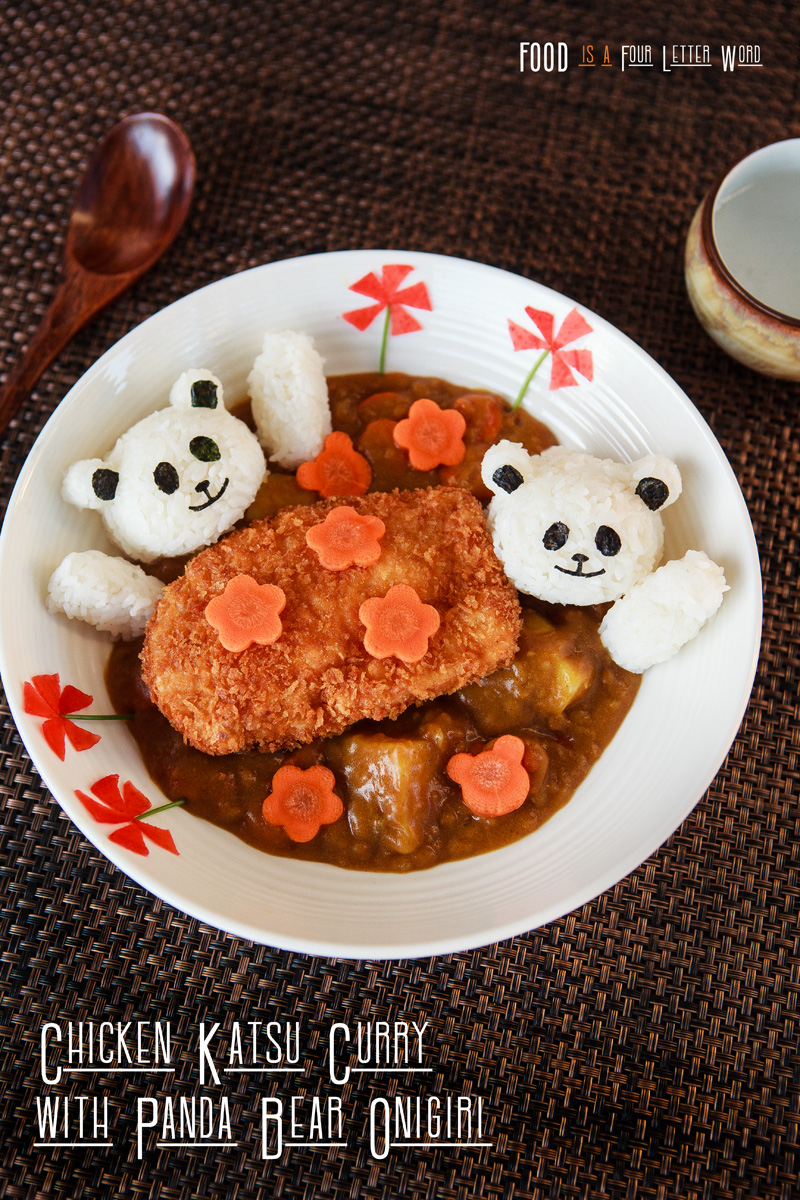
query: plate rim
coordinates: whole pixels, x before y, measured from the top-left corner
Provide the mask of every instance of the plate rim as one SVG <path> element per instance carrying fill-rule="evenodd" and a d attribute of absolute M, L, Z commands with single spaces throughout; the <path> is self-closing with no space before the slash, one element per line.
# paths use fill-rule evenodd
<path fill-rule="evenodd" d="M 327 940 L 295 936 L 267 936 L 261 928 L 237 920 L 225 919 L 202 905 L 155 890 L 151 879 L 139 875 L 139 861 L 132 862 L 94 839 L 87 815 L 85 822 L 63 804 L 46 760 L 32 749 L 26 736 L 28 721 L 12 688 L 4 688 L 11 714 L 31 762 L 59 807 L 103 857 L 147 892 L 173 908 L 226 933 L 254 942 L 300 953 L 353 960 L 382 960 L 427 957 L 475 949 L 535 930 L 578 909 L 617 884 L 648 860 L 680 827 L 700 801 L 719 772 L 736 737 L 749 703 L 760 653 L 763 613 L 762 586 L 758 549 L 750 516 L 738 480 L 720 443 L 696 406 L 669 373 L 626 333 L 583 304 L 577 306 L 594 320 L 593 329 L 604 330 L 658 374 L 676 397 L 733 484 L 749 534 L 747 558 L 750 567 L 754 610 L 753 633 L 746 673 L 747 683 L 729 723 L 725 751 L 710 758 L 702 783 L 694 786 L 677 823 L 670 814 L 655 828 L 644 855 L 637 848 L 573 891 L 568 908 L 557 902 L 540 908 L 533 921 L 527 916 L 482 928 L 455 943 L 452 937 L 404 940 L 400 937 L 390 946 L 380 943 L 343 943 L 335 947 Z M 489 272 L 518 284 L 530 284 L 558 304 L 576 304 L 571 298 L 534 279 L 495 266 L 460 257 L 406 249 L 361 248 L 294 256 L 260 264 L 212 281 L 180 297 L 135 325 L 111 346 L 83 372 L 49 416 L 26 457 L 12 491 L 0 531 L 0 572 L 7 552 L 9 519 L 62 421 L 69 418 L 84 386 L 104 370 L 107 360 L 144 335 L 152 323 L 216 289 L 234 286 L 237 280 L 323 259 L 356 261 L 396 256 L 414 260 L 414 269 L 423 269 L 425 263 L 444 263 L 479 274 Z M 0 676 L 8 678 L 5 639 L 0 631 Z M 427 870 L 445 873 L 459 862 L 440 864 Z M 488 854 L 501 855 L 506 847 Z"/>

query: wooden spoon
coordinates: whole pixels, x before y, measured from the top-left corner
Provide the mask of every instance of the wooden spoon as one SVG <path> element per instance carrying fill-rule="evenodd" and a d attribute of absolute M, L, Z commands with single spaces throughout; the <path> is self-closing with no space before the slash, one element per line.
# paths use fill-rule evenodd
<path fill-rule="evenodd" d="M 96 148 L 79 187 L 70 218 L 64 253 L 64 277 L 40 326 L 0 392 L 0 435 L 43 373 L 73 336 L 107 305 L 116 299 L 155 263 L 173 241 L 187 216 L 195 177 L 195 159 L 184 130 L 166 116 L 145 111 L 126 118 L 113 127 Z"/>

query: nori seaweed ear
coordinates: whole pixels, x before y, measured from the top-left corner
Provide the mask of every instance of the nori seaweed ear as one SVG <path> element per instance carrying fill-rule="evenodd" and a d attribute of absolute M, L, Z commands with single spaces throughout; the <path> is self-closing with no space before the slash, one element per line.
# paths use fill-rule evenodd
<path fill-rule="evenodd" d="M 189 368 L 179 377 L 172 386 L 169 400 L 172 407 L 188 410 L 207 409 L 224 409 L 223 387 L 220 381 L 212 372 L 205 368 Z"/>
<path fill-rule="evenodd" d="M 509 493 L 514 491 L 523 484 L 524 480 L 520 471 L 512 465 L 504 464 L 496 469 L 492 475 L 492 481 L 500 488 Z"/>
<path fill-rule="evenodd" d="M 115 498 L 119 477 L 118 472 L 112 469 L 101 467 L 94 471 L 92 477 L 92 488 L 96 496 L 102 501 L 109 501 Z"/>
<path fill-rule="evenodd" d="M 62 490 L 62 497 L 68 502 L 80 508 L 101 509 L 115 498 L 119 477 L 118 471 L 109 468 L 101 459 L 89 459 L 74 463 L 65 474 Z"/>
<path fill-rule="evenodd" d="M 522 445 L 505 440 L 489 447 L 482 461 L 481 472 L 484 483 L 493 493 L 501 499 L 514 491 L 532 478 L 533 472 L 531 457 Z"/>
<path fill-rule="evenodd" d="M 631 480 L 635 493 L 651 512 L 656 512 L 668 507 L 677 500 L 681 493 L 682 487 L 681 475 L 675 463 L 662 456 L 650 455 L 631 464 Z"/>
<path fill-rule="evenodd" d="M 638 481 L 635 493 L 651 511 L 656 511 L 665 504 L 669 496 L 669 488 L 663 481 L 652 477 L 645 477 Z"/>
<path fill-rule="evenodd" d="M 217 407 L 218 403 L 217 394 L 217 385 L 212 379 L 204 379 L 193 382 L 190 389 L 191 401 L 192 407 L 213 409 Z"/>

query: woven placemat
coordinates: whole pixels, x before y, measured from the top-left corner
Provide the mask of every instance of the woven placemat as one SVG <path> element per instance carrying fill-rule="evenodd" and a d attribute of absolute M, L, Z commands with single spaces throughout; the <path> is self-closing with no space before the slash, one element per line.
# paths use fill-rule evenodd
<path fill-rule="evenodd" d="M 286 256 L 364 246 L 405 246 L 483 261 L 535 278 L 602 315 L 648 350 L 692 397 L 716 433 L 741 482 L 761 549 L 766 591 L 763 650 L 752 701 L 728 759 L 707 795 L 660 851 L 616 887 L 552 925 L 493 947 L 431 960 L 352 964 L 275 951 L 229 937 L 173 911 L 126 879 L 86 842 L 44 791 L 3 704 L 1 775 L 4 901 L 0 931 L 4 1130 L 0 1188 L 4 1197 L 412 1197 L 789 1197 L 798 1195 L 798 686 L 800 682 L 800 459 L 796 387 L 761 378 L 730 361 L 705 337 L 690 311 L 682 283 L 682 248 L 692 211 L 717 172 L 756 145 L 800 133 L 799 14 L 787 5 L 739 0 L 704 10 L 643 0 L 638 6 L 510 3 L 272 3 L 49 0 L 6 4 L 0 36 L 3 62 L 0 357 L 6 370 L 31 336 L 57 283 L 66 217 L 83 165 L 97 140 L 122 115 L 152 107 L 182 122 L 198 154 L 198 190 L 187 229 L 162 263 L 73 343 L 47 373 L 3 442 L 0 499 L 4 508 L 21 465 L 54 405 L 91 362 L 132 326 L 183 294 L 229 273 Z M 40 1032 L 54 1022 L 170 1022 L 175 1074 L 72 1076 L 46 1086 L 40 1075 Z M 435 1095 L 482 1099 L 484 1147 L 394 1148 L 384 1160 L 371 1151 L 369 1124 L 372 1099 Z M 426 1021 L 426 1080 L 359 1074 L 334 1087 L 326 1059 L 333 1024 Z M 301 1076 L 260 1079 L 243 1073 L 200 1081 L 197 1027 L 218 1022 L 226 1051 L 235 1021 L 299 1022 Z M 136 1151 L 137 1102 L 182 1097 L 228 1098 L 233 1148 Z M 261 1158 L 261 1101 L 303 1094 L 308 1122 L 312 1097 L 340 1096 L 346 1114 L 345 1145 Z M 36 1098 L 106 1098 L 109 1148 L 39 1148 Z M 560 75 L 519 71 L 519 41 L 566 41 L 571 65 Z M 662 70 L 662 45 L 709 44 L 711 68 Z M 721 43 L 758 44 L 763 65 L 724 73 Z M 620 70 L 620 47 L 633 41 L 653 47 L 653 68 Z M 609 46 L 611 68 L 580 69 L 581 45 Z"/>

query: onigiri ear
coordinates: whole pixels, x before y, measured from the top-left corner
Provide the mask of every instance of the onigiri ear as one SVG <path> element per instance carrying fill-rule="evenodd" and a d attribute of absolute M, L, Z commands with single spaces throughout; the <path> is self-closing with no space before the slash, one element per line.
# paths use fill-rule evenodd
<path fill-rule="evenodd" d="M 682 482 L 680 472 L 676 464 L 663 456 L 650 455 L 631 464 L 630 471 L 633 488 L 636 494 L 651 511 L 659 511 L 668 507 L 679 498 L 682 488 Z"/>
<path fill-rule="evenodd" d="M 219 379 L 205 368 L 193 368 L 184 372 L 176 381 L 171 388 L 169 401 L 171 406 L 181 409 L 203 408 L 208 409 L 224 409 L 224 398 L 222 385 Z"/>
<path fill-rule="evenodd" d="M 531 457 L 522 445 L 504 439 L 487 450 L 482 461 L 481 470 L 483 482 L 494 494 L 501 497 L 514 491 L 524 483 L 529 482 L 534 474 Z"/>
<path fill-rule="evenodd" d="M 110 468 L 100 459 L 89 459 L 74 463 L 66 472 L 62 487 L 62 499 L 80 508 L 101 509 L 114 500 L 119 480 L 118 472 Z"/>

